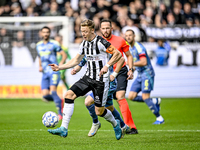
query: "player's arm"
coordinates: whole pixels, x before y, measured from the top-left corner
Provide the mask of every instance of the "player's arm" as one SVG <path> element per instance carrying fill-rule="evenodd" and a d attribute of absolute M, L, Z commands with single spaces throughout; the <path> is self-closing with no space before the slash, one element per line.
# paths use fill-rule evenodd
<path fill-rule="evenodd" d="M 79 64 L 82 59 L 83 59 L 84 55 L 77 54 L 75 57 L 66 63 L 62 65 L 59 65 L 59 66 L 55 64 L 49 64 L 49 67 L 50 65 L 53 71 L 57 71 L 71 68 Z"/>
<path fill-rule="evenodd" d="M 71 71 L 71 74 L 74 75 L 79 72 L 86 63 L 87 61 L 86 57 L 83 57 L 83 58 L 79 64 L 74 67 Z"/>
<path fill-rule="evenodd" d="M 136 62 L 133 63 L 133 65 L 138 67 L 142 67 L 147 65 L 147 61 L 146 56 L 145 54 L 140 54 L 139 57 L 140 60 Z"/>
<path fill-rule="evenodd" d="M 125 61 L 125 60 L 122 56 L 119 61 L 117 63 L 116 67 L 114 71 L 110 76 L 110 81 L 113 81 L 116 77 L 121 69 Z"/>
<path fill-rule="evenodd" d="M 133 79 L 133 68 L 132 70 L 133 66 L 133 58 L 130 52 L 131 51 L 126 51 L 125 54 L 127 58 L 127 63 L 129 67 L 129 70 L 127 74 L 128 76 L 127 81 L 129 79 Z"/>
<path fill-rule="evenodd" d="M 111 66 L 118 62 L 122 56 L 121 54 L 114 46 L 110 45 L 106 50 L 106 52 L 112 54 L 113 55 L 109 61 L 107 63 L 101 70 L 99 75 L 101 76 L 102 75 L 106 73 L 107 73 L 109 66 Z"/>
<path fill-rule="evenodd" d="M 43 71 L 41 59 L 42 58 L 38 57 L 39 59 L 38 58 L 39 62 L 39 72 L 42 72 Z"/>

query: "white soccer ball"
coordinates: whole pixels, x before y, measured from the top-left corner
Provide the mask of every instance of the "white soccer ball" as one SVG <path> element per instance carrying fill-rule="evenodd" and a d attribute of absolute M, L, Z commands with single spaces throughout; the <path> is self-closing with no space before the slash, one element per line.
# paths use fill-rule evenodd
<path fill-rule="evenodd" d="M 43 122 L 44 126 L 49 127 L 54 127 L 58 124 L 59 120 L 58 116 L 55 112 L 51 111 L 49 111 L 45 113 L 42 118 L 42 124 Z"/>

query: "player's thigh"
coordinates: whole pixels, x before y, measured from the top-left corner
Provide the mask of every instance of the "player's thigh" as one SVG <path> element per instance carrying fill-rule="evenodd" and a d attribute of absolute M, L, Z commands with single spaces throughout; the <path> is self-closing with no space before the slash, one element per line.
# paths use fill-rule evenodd
<path fill-rule="evenodd" d="M 153 90 L 154 84 L 154 77 L 149 77 L 147 78 L 142 78 L 142 93 L 149 93 Z"/>
<path fill-rule="evenodd" d="M 49 74 L 43 74 L 42 76 L 41 87 L 42 91 L 45 90 L 49 90 L 50 88 L 50 79 L 48 75 Z"/>
<path fill-rule="evenodd" d="M 72 91 L 67 95 L 71 96 L 69 95 L 73 93 L 77 96 L 75 97 L 83 96 L 91 90 L 92 90 L 85 78 L 85 76 L 79 80 L 74 84 L 71 86 L 70 90 L 67 91 Z"/>
<path fill-rule="evenodd" d="M 130 90 L 128 97 L 130 100 L 134 99 L 141 90 L 141 83 L 142 85 L 141 79 L 137 77 L 132 84 Z"/>
<path fill-rule="evenodd" d="M 93 80 L 92 84 L 91 82 L 93 89 L 92 89 L 94 96 L 94 98 L 95 106 L 100 107 L 105 106 L 107 100 L 109 88 L 109 80 L 107 80 L 104 82 L 97 81 Z"/>
<path fill-rule="evenodd" d="M 53 86 L 57 86 L 59 84 L 60 78 L 60 73 L 58 72 L 51 74 L 50 81 L 50 85 Z"/>
<path fill-rule="evenodd" d="M 94 104 L 94 98 L 93 93 L 89 93 L 91 94 L 89 95 L 85 98 L 85 106 L 89 106 L 93 104 Z"/>

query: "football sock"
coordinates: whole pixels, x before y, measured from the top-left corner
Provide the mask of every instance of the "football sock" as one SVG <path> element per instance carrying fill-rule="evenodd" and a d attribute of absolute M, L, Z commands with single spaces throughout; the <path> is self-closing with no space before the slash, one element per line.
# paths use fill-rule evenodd
<path fill-rule="evenodd" d="M 93 104 L 89 106 L 86 106 L 89 112 L 89 113 L 93 120 L 93 123 L 98 123 L 98 117 L 95 112 L 95 105 Z"/>
<path fill-rule="evenodd" d="M 102 117 L 113 125 L 113 127 L 116 127 L 117 123 L 115 119 L 110 110 L 109 110 L 105 108 L 105 109 L 102 115 L 100 116 Z"/>
<path fill-rule="evenodd" d="M 74 110 L 74 100 L 72 100 L 65 98 L 65 102 L 63 112 L 63 117 L 61 126 L 66 127 L 64 128 L 68 129 L 68 125 L 69 123 Z"/>
<path fill-rule="evenodd" d="M 58 95 L 57 96 L 57 92 L 56 91 L 52 91 L 52 96 L 54 100 L 54 102 L 56 106 L 56 107 L 58 110 L 58 114 L 61 115 L 62 115 L 62 102 Z"/>
<path fill-rule="evenodd" d="M 136 130 L 136 127 L 132 118 L 131 111 L 130 110 L 127 102 L 126 99 L 123 99 L 118 101 L 119 107 L 123 117 L 125 124 L 126 124 L 132 128 L 135 128 Z"/>
<path fill-rule="evenodd" d="M 142 98 L 142 96 L 138 96 L 136 97 L 131 101 L 144 102 Z"/>
<path fill-rule="evenodd" d="M 113 109 L 112 113 L 115 118 L 116 119 L 120 120 L 120 126 L 123 127 L 125 126 L 125 124 L 120 115 L 118 111 L 114 108 L 114 111 Z"/>
<path fill-rule="evenodd" d="M 153 102 L 151 98 L 149 98 L 145 100 L 144 101 L 152 112 L 153 112 L 156 117 L 159 117 L 160 115 L 158 110 Z"/>
<path fill-rule="evenodd" d="M 43 98 L 49 101 L 53 101 L 53 99 L 52 95 L 48 94 L 50 95 L 47 95 L 43 96 Z"/>

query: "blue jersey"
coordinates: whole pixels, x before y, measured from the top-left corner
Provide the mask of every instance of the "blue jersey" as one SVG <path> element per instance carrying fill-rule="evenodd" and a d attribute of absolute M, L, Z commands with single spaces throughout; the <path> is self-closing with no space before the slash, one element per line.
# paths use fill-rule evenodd
<path fill-rule="evenodd" d="M 162 66 L 168 65 L 168 59 L 169 55 L 168 50 L 163 47 L 159 46 L 155 51 L 156 57 L 157 58 L 156 63 L 157 65 Z"/>
<path fill-rule="evenodd" d="M 39 57 L 40 57 L 42 64 L 43 72 L 46 73 L 53 73 L 53 71 L 50 66 L 47 65 L 52 64 L 57 64 L 58 66 L 57 57 L 57 52 L 60 52 L 62 50 L 58 42 L 54 40 L 49 40 L 47 44 L 44 44 L 43 41 L 38 42 L 36 46 L 36 49 Z"/>
<path fill-rule="evenodd" d="M 133 57 L 133 61 L 135 62 L 139 61 L 141 56 L 145 56 L 147 60 L 147 65 L 142 67 L 135 67 L 138 73 L 138 76 L 145 77 L 145 78 L 148 77 L 153 77 L 155 75 L 154 70 L 151 64 L 149 56 L 148 56 L 145 48 L 141 43 L 137 42 L 135 42 L 134 46 L 129 48 L 130 51 Z"/>

